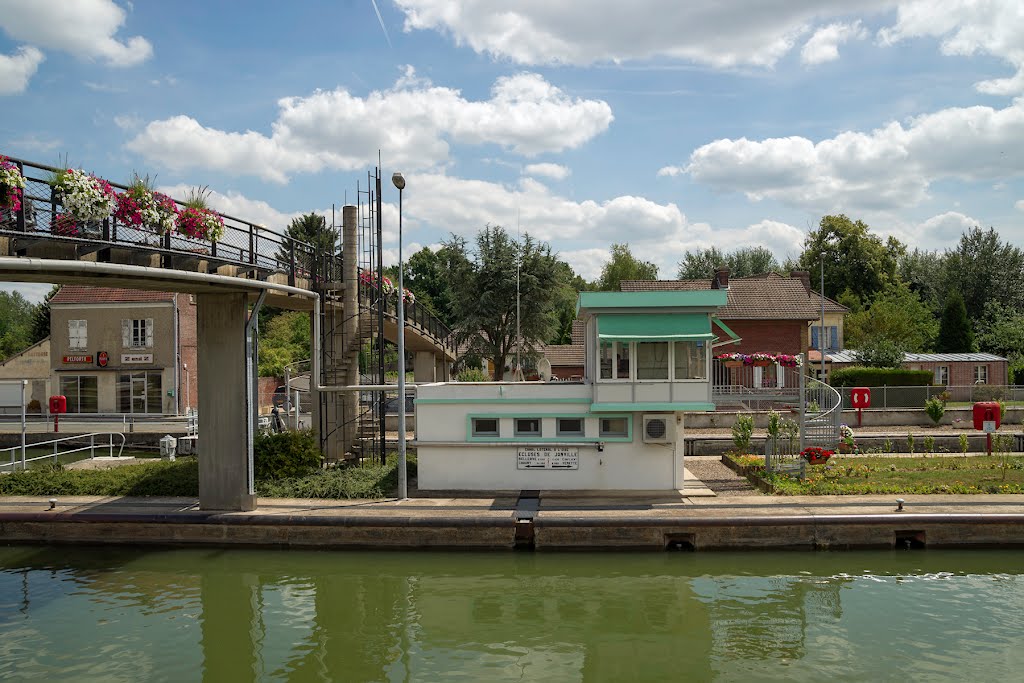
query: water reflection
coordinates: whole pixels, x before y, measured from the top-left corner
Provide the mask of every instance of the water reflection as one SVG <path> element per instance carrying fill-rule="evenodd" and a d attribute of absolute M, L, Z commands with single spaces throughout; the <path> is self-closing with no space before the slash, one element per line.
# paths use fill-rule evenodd
<path fill-rule="evenodd" d="M 1009 677 L 1024 664 L 1016 642 L 1024 625 L 1019 570 L 1024 553 L 828 553 L 681 555 L 574 555 L 339 553 L 194 550 L 148 551 L 0 548 L 0 679 L 271 681 L 574 681 L 891 679 L 940 679 Z"/>

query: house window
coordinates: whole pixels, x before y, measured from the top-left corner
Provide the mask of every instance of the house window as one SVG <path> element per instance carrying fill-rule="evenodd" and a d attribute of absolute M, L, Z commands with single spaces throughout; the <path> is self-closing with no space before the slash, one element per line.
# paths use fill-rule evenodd
<path fill-rule="evenodd" d="M 624 437 L 628 436 L 628 418 L 624 417 L 617 417 L 613 418 L 600 418 L 600 437 Z"/>
<path fill-rule="evenodd" d="M 637 380 L 667 380 L 669 376 L 669 342 L 638 342 L 636 348 Z"/>
<path fill-rule="evenodd" d="M 527 436 L 532 436 L 539 437 L 541 433 L 539 418 L 516 418 L 514 422 L 514 434 L 516 437 Z"/>
<path fill-rule="evenodd" d="M 154 322 L 152 318 L 145 319 L 122 319 L 122 341 L 125 348 L 150 348 L 153 346 L 154 330 Z"/>
<path fill-rule="evenodd" d="M 98 376 L 60 376 L 60 390 L 67 400 L 67 413 L 98 413 Z"/>
<path fill-rule="evenodd" d="M 838 326 L 825 326 L 823 329 L 820 324 L 812 324 L 811 329 L 811 348 L 816 349 L 821 349 L 821 345 L 819 345 L 819 337 L 823 334 L 821 340 L 824 344 L 825 350 L 829 350 L 836 351 L 840 349 Z"/>
<path fill-rule="evenodd" d="M 702 341 L 694 342 L 674 342 L 674 380 L 706 379 L 707 373 L 706 343 Z"/>
<path fill-rule="evenodd" d="M 988 384 L 988 365 L 976 365 L 974 368 L 974 384 Z"/>
<path fill-rule="evenodd" d="M 69 340 L 69 348 L 72 350 L 85 350 L 87 347 L 87 320 L 68 320 Z"/>
<path fill-rule="evenodd" d="M 557 436 L 584 436 L 584 424 L 582 418 L 558 418 L 556 422 L 556 432 Z"/>
<path fill-rule="evenodd" d="M 498 426 L 498 420 L 495 418 L 473 418 L 472 423 L 472 435 L 476 437 L 496 437 L 499 435 Z"/>
<path fill-rule="evenodd" d="M 947 386 L 949 378 L 949 370 L 948 366 L 936 366 L 934 375 L 935 379 L 935 385 L 942 386 Z"/>

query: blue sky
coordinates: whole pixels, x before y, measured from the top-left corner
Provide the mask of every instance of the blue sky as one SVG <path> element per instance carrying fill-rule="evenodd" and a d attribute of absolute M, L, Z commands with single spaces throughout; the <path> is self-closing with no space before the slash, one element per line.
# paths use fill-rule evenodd
<path fill-rule="evenodd" d="M 659 264 L 661 277 L 673 277 L 685 249 L 764 245 L 781 257 L 798 254 L 803 237 L 825 214 L 843 212 L 917 248 L 952 247 L 965 227 L 989 224 L 1017 245 L 1024 241 L 1024 6 L 1017 0 L 720 0 L 710 3 L 603 0 L 556 3 L 540 0 L 375 0 L 351 0 L 340 2 L 168 2 L 0 0 L 0 153 L 54 165 L 63 159 L 120 183 L 147 172 L 177 197 L 193 186 L 208 185 L 220 210 L 279 229 L 294 215 L 352 201 L 381 149 L 384 175 L 405 172 L 405 254 L 456 233 L 472 238 L 485 224 L 498 224 L 546 239 L 582 276 L 596 278 L 613 242 L 628 242 L 636 255 Z M 397 190 L 384 189 L 387 260 L 396 258 Z"/>

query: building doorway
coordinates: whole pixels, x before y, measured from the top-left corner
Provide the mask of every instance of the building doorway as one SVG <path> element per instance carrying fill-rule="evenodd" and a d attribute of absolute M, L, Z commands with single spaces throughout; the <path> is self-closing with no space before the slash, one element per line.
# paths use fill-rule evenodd
<path fill-rule="evenodd" d="M 139 372 L 123 373 L 118 374 L 118 394 L 119 412 L 133 414 L 162 414 L 162 371 L 139 371 Z"/>

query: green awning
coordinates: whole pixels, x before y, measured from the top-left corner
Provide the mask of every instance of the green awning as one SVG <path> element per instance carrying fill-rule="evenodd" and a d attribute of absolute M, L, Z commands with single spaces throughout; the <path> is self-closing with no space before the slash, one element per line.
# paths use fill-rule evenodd
<path fill-rule="evenodd" d="M 598 334 L 601 341 L 675 341 L 706 340 L 715 338 L 711 331 L 710 316 L 706 313 L 663 313 L 661 314 L 606 314 L 598 316 Z"/>

